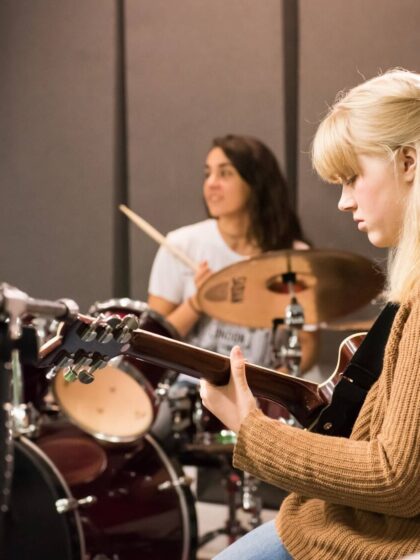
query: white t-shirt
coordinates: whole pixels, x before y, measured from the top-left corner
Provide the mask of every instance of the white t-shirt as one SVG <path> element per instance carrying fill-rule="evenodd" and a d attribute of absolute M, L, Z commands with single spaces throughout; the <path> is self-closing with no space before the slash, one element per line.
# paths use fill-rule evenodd
<path fill-rule="evenodd" d="M 245 358 L 250 362 L 269 367 L 273 365 L 273 361 L 271 345 L 271 329 L 256 329 L 223 322 L 203 315 L 187 336 L 187 342 L 199 347 L 211 350 L 225 355 L 229 354 L 232 347 L 237 344 L 241 345 Z M 248 258 L 233 251 L 225 242 L 219 231 L 216 220 L 212 219 L 207 220 L 180 228 L 169 233 L 167 237 L 168 241 L 180 249 L 195 262 L 207 261 L 211 271 L 216 272 L 232 264 Z M 149 282 L 149 293 L 166 299 L 176 304 L 180 304 L 195 293 L 194 272 L 162 246 L 159 250 L 154 261 Z"/>

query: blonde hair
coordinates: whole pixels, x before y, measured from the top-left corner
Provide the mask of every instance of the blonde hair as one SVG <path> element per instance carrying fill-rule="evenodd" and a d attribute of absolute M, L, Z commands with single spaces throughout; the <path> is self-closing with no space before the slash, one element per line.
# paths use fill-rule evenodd
<path fill-rule="evenodd" d="M 387 296 L 390 301 L 399 302 L 408 298 L 415 288 L 420 287 L 420 74 L 400 69 L 395 69 L 367 81 L 352 89 L 346 94 L 340 93 L 335 103 L 319 126 L 313 142 L 312 153 L 313 166 L 321 177 L 328 182 L 341 183 L 360 173 L 358 155 L 362 154 L 394 159 L 399 149 L 406 147 L 413 147 L 417 153 L 417 163 L 414 182 L 411 189 L 398 246 L 390 251 L 388 263 L 388 283 Z"/>

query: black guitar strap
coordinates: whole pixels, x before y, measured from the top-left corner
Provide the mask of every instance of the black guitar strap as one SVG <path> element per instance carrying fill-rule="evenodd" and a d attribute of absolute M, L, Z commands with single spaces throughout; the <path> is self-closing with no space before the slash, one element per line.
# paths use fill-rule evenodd
<path fill-rule="evenodd" d="M 343 376 L 335 388 L 330 405 L 324 409 L 312 430 L 318 433 L 336 436 L 349 437 L 353 426 L 370 388 L 379 377 L 382 371 L 385 347 L 399 305 L 388 303 L 384 308 L 374 323 L 360 346 L 353 356 L 343 373 Z"/>

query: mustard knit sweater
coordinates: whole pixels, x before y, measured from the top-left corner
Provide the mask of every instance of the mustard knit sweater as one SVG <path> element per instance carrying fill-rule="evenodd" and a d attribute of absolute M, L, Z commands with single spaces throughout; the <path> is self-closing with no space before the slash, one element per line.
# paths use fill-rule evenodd
<path fill-rule="evenodd" d="M 316 434 L 288 426 L 267 418 L 259 411 L 251 412 L 241 426 L 234 455 L 235 466 L 292 493 L 284 500 L 276 519 L 277 532 L 294 560 L 393 560 L 420 550 L 420 296 L 418 295 L 401 305 L 393 324 L 385 352 L 383 371 L 379 379 L 370 390 L 349 439 Z"/>

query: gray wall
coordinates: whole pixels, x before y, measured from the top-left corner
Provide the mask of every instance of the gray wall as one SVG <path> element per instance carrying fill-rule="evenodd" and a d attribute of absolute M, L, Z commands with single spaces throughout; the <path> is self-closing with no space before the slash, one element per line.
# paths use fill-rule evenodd
<path fill-rule="evenodd" d="M 203 0 L 185 0 L 169 4 L 165 0 L 127 1 L 127 27 L 129 120 L 130 202 L 132 208 L 163 232 L 204 218 L 201 190 L 204 160 L 213 137 L 230 132 L 253 134 L 265 139 L 284 163 L 283 110 L 283 61 L 281 25 L 281 1 L 271 0 L 257 3 L 253 0 L 217 0 L 210 2 Z M 140 231 L 133 229 L 131 240 L 132 294 L 141 298 L 146 296 L 148 272 L 157 246 Z"/>
<path fill-rule="evenodd" d="M 116 231 L 114 222 L 116 183 L 116 87 L 116 0 L 2 0 L 0 9 L 0 207 L 2 228 L 0 239 L 0 277 L 37 297 L 74 297 L 84 310 L 94 301 L 115 295 L 114 272 Z M 284 167 L 286 139 L 284 132 L 284 51 L 282 31 L 283 0 L 176 0 L 125 0 L 125 24 L 128 145 L 128 205 L 163 232 L 202 218 L 201 183 L 203 162 L 212 137 L 229 132 L 255 134 L 272 147 Z M 305 229 L 317 246 L 347 249 L 383 259 L 336 209 L 338 189 L 320 184 L 312 173 L 307 151 L 319 118 L 338 91 L 391 66 L 400 65 L 419 71 L 420 36 L 418 29 L 420 10 L 419 0 L 300 0 L 299 184 L 297 201 Z M 150 266 L 157 246 L 140 231 L 130 226 L 131 297 L 145 299 Z"/>
<path fill-rule="evenodd" d="M 0 248 L 0 281 L 6 281 L 26 291 L 35 298 L 71 297 L 85 305 L 97 298 L 108 296 L 111 290 L 112 240 L 111 214 L 113 186 L 113 144 L 114 109 L 113 104 L 114 64 L 114 3 L 108 0 L 73 1 L 69 0 L 3 0 L 0 4 L 0 199 L 1 225 Z"/>
<path fill-rule="evenodd" d="M 385 258 L 385 252 L 373 249 L 366 237 L 355 228 L 350 215 L 345 216 L 336 211 L 340 191 L 339 187 L 322 185 L 312 171 L 309 157 L 310 145 L 318 123 L 339 91 L 350 88 L 367 78 L 372 77 L 385 70 L 399 66 L 418 72 L 420 71 L 420 35 L 419 31 L 420 7 L 418 0 L 335 0 L 300 0 L 300 35 L 301 39 L 300 76 L 300 116 L 299 121 L 300 153 L 299 212 L 308 233 L 318 246 L 327 248 L 336 247 L 356 252 L 381 260 Z"/>

